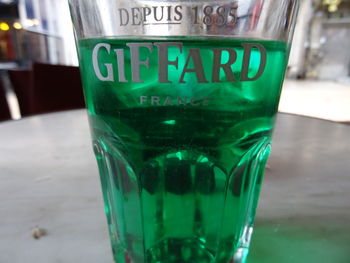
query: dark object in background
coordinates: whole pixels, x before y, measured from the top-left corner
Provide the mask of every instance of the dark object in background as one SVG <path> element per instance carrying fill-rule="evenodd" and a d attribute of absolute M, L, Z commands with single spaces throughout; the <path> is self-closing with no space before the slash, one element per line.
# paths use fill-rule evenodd
<path fill-rule="evenodd" d="M 11 117 L 8 105 L 6 98 L 5 91 L 2 83 L 2 79 L 0 77 L 0 121 L 2 121 L 10 119 Z"/>
<path fill-rule="evenodd" d="M 45 64 L 39 63 L 34 63 L 31 70 L 22 69 L 18 70 L 9 70 L 9 76 L 15 93 L 16 93 L 20 108 L 22 117 L 31 115 L 73 109 L 84 108 L 85 106 L 79 69 L 78 67 Z"/>
<path fill-rule="evenodd" d="M 33 99 L 32 95 L 33 95 L 32 75 L 32 71 L 28 69 L 16 69 L 14 70 L 9 70 L 8 72 L 11 83 L 14 91 L 17 97 L 19 103 L 20 111 L 22 116 L 28 116 L 32 114 L 35 114 L 34 110 L 32 107 L 33 103 Z"/>
<path fill-rule="evenodd" d="M 73 109 L 80 108 L 84 108 L 85 104 L 80 76 L 79 68 L 77 67 L 54 65 L 36 63 L 33 65 L 32 76 L 33 84 L 32 104 L 32 113 L 34 114 Z"/>

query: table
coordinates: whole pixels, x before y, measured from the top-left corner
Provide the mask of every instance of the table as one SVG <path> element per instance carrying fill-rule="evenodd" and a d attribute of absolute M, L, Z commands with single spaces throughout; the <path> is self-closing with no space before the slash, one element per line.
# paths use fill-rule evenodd
<path fill-rule="evenodd" d="M 84 110 L 79 110 L 38 116 L 0 124 L 0 263 L 7 263 L 97 263 L 113 263 L 112 258 L 97 169 L 92 151 L 86 114 Z M 248 263 L 350 263 L 350 126 L 309 118 L 284 114 L 280 114 L 277 122 L 272 151 L 264 181 L 252 244 Z M 37 240 L 33 239 L 30 231 L 36 227 L 47 229 L 47 235 Z"/>

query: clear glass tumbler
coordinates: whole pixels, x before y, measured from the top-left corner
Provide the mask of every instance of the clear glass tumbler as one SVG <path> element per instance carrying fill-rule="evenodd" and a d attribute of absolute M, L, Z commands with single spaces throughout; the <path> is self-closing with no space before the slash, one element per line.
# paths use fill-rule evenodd
<path fill-rule="evenodd" d="M 271 137 L 289 53 L 298 0 L 238 0 L 234 1 L 176 0 L 162 1 L 152 0 L 69 0 L 76 36 L 82 77 L 94 149 L 99 168 L 108 223 L 115 261 L 119 263 L 233 263 L 244 262 L 247 254 L 265 165 L 270 151 Z"/>

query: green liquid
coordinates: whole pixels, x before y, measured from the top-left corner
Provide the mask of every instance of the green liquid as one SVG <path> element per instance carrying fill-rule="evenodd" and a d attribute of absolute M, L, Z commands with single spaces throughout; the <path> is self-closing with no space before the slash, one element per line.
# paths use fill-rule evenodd
<path fill-rule="evenodd" d="M 169 48 L 169 61 L 178 58 L 178 68 L 169 65 L 169 80 L 173 83 L 158 83 L 157 48 L 153 46 L 153 52 L 141 47 L 141 61 L 149 60 L 149 68 L 141 65 L 140 72 L 143 83 L 131 83 L 130 51 L 125 44 L 139 42 L 134 39 L 94 39 L 82 40 L 79 47 L 81 69 L 95 152 L 99 167 L 107 216 L 115 259 L 119 263 L 210 263 L 243 262 L 247 252 L 265 164 L 270 148 L 271 135 L 287 61 L 288 48 L 285 43 L 268 41 L 244 40 L 200 40 L 174 39 L 165 41 L 181 41 L 184 47 L 181 54 L 177 48 Z M 261 77 L 254 81 L 240 81 L 242 68 L 243 50 L 241 43 L 259 43 L 265 47 L 267 54 L 266 67 Z M 128 82 L 109 81 L 103 82 L 97 78 L 92 65 L 92 49 L 99 43 L 111 44 L 111 52 L 101 51 L 99 55 L 99 67 L 103 76 L 108 75 L 106 63 L 112 64 L 115 80 L 119 74 L 117 60 L 112 51 L 116 49 L 125 49 L 125 75 Z M 220 70 L 220 83 L 210 83 L 214 48 L 234 48 L 237 54 L 236 62 L 231 66 L 236 82 L 228 82 L 224 71 Z M 200 48 L 204 72 L 208 83 L 199 83 L 195 73 L 185 73 L 185 84 L 178 81 L 185 64 L 190 48 Z M 252 51 L 249 69 L 252 78 L 258 70 L 261 58 L 257 49 Z M 163 40 L 141 40 L 140 42 L 158 42 Z M 222 64 L 229 59 L 223 55 Z M 141 95 L 146 97 L 141 104 Z M 189 68 L 195 66 L 190 61 Z"/>

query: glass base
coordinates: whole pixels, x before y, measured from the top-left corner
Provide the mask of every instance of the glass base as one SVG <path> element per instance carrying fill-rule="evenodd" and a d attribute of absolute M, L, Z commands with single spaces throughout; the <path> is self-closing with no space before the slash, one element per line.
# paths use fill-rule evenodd
<path fill-rule="evenodd" d="M 195 239 L 167 239 L 163 241 L 157 245 L 148 250 L 146 254 L 147 256 L 147 262 L 162 262 L 175 263 L 179 262 L 194 263 L 202 263 L 213 262 L 213 256 L 211 252 L 206 249 L 205 245 Z"/>
<path fill-rule="evenodd" d="M 164 240 L 155 246 L 147 250 L 146 255 L 146 259 L 132 259 L 132 256 L 127 253 L 120 251 L 115 255 L 116 263 L 245 263 L 248 255 L 249 250 L 248 247 L 241 247 L 237 249 L 233 257 L 229 255 L 220 258 L 215 258 L 212 252 L 206 249 L 205 245 L 198 241 L 194 239 L 177 239 L 172 238 Z"/>
<path fill-rule="evenodd" d="M 95 140 L 94 149 L 99 165 L 106 212 L 109 225 L 114 256 L 116 263 L 244 263 L 247 257 L 255 211 L 257 204 L 264 168 L 270 150 L 269 137 L 254 141 L 248 146 L 244 144 L 240 147 L 223 149 L 218 153 L 210 154 L 187 149 L 183 149 L 153 156 L 140 165 L 131 165 L 121 152 L 114 147 L 114 143 L 104 138 L 103 142 Z M 146 148 L 143 154 L 151 155 Z M 235 163 L 233 167 L 228 163 Z"/>

